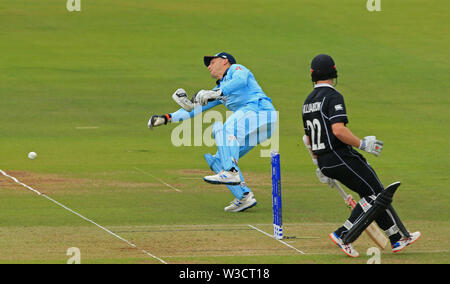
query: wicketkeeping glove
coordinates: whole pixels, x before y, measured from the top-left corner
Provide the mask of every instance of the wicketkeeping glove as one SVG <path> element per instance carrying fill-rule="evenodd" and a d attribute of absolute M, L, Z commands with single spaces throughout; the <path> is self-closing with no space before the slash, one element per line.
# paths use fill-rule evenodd
<path fill-rule="evenodd" d="M 378 157 L 380 154 L 384 144 L 383 143 L 382 141 L 378 140 L 377 140 L 375 136 L 365 136 L 361 141 L 359 148 L 360 149 L 367 152 L 372 154 Z"/>
<path fill-rule="evenodd" d="M 193 100 L 190 100 L 185 90 L 181 88 L 178 88 L 172 96 L 173 100 L 184 109 L 189 112 L 193 110 L 195 106 L 194 105 Z"/>
<path fill-rule="evenodd" d="M 218 99 L 222 96 L 222 92 L 219 88 L 218 90 L 201 90 L 193 97 L 194 103 L 195 104 L 199 104 L 203 106 L 207 104 L 208 104 L 209 101 L 213 101 Z"/>
<path fill-rule="evenodd" d="M 148 123 L 148 127 L 151 129 L 154 127 L 156 127 L 164 124 L 165 125 L 169 122 L 170 122 L 171 117 L 170 114 L 166 114 L 162 115 L 154 115 L 149 119 Z"/>

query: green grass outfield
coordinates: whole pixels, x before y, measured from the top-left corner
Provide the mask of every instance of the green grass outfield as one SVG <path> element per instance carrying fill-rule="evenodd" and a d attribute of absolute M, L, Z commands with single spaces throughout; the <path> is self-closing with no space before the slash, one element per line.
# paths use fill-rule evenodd
<path fill-rule="evenodd" d="M 362 257 L 351 260 L 333 246 L 326 236 L 348 217 L 348 211 L 337 193 L 318 182 L 309 156 L 302 144 L 301 105 L 312 87 L 309 77 L 309 63 L 319 53 L 332 54 L 340 71 L 338 88 L 346 99 L 351 129 L 359 136 L 375 135 L 386 143 L 381 157 L 366 156 L 385 185 L 400 179 L 403 183 L 395 197 L 394 205 L 410 231 L 420 230 L 424 236 L 415 244 L 395 256 L 387 249 L 381 253 L 381 263 L 450 263 L 449 144 L 450 70 L 448 0 L 381 0 L 382 12 L 368 12 L 365 0 L 289 1 L 199 1 L 81 0 L 82 12 L 67 12 L 64 0 L 4 0 L 0 5 L 0 169 L 133 244 L 137 248 L 0 174 L 0 263 L 67 263 L 67 248 L 80 248 L 82 263 L 161 263 L 157 258 L 169 263 L 366 263 L 370 258 L 365 251 L 373 245 L 365 235 L 355 244 Z M 280 114 L 280 138 L 285 234 L 292 237 L 283 244 L 263 234 L 272 230 L 270 159 L 260 157 L 260 146 L 240 160 L 240 166 L 259 203 L 257 207 L 240 214 L 227 214 L 222 209 L 234 198 L 225 187 L 208 185 L 200 179 L 209 172 L 202 154 L 217 151 L 210 146 L 174 147 L 171 142 L 172 124 L 149 131 L 146 124 L 150 116 L 175 111 L 177 107 L 170 96 L 180 86 L 190 93 L 213 87 L 214 83 L 202 62 L 202 56 L 225 50 L 234 55 L 238 62 L 250 68 Z M 29 151 L 37 152 L 38 158 L 32 161 L 26 157 Z"/>

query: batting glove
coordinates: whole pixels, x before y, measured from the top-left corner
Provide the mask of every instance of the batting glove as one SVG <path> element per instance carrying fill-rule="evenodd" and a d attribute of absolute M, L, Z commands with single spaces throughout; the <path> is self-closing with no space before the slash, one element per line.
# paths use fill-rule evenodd
<path fill-rule="evenodd" d="M 148 127 L 152 130 L 153 127 L 156 127 L 164 124 L 165 126 L 169 121 L 170 123 L 171 116 L 170 114 L 167 114 L 163 115 L 154 115 L 149 119 L 148 123 Z"/>
<path fill-rule="evenodd" d="M 382 141 L 378 140 L 377 140 L 375 136 L 365 136 L 361 141 L 359 148 L 360 149 L 367 152 L 372 154 L 378 157 L 380 154 L 384 144 L 383 143 Z"/>
<path fill-rule="evenodd" d="M 197 93 L 193 99 L 194 100 L 194 104 L 199 104 L 203 106 L 207 104 L 208 104 L 209 101 L 213 101 L 218 99 L 222 96 L 222 92 L 219 88 L 218 90 L 202 90 Z"/>
<path fill-rule="evenodd" d="M 323 183 L 332 185 L 333 184 L 333 180 L 323 174 L 319 168 L 316 169 L 316 174 L 320 182 Z"/>

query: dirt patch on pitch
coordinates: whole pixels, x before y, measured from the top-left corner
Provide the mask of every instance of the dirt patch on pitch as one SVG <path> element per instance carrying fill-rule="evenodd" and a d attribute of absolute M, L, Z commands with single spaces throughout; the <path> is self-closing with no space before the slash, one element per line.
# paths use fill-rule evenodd
<path fill-rule="evenodd" d="M 114 180 L 92 179 L 66 177 L 54 174 L 49 174 L 33 173 L 25 171 L 10 171 L 6 173 L 15 178 L 20 182 L 44 194 L 48 194 L 60 192 L 69 193 L 86 193 L 94 189 L 100 189 L 109 188 L 119 190 L 136 189 L 161 188 L 161 184 L 154 182 L 127 182 Z M 0 176 L 0 189 L 6 189 L 25 192 L 28 189 L 9 178 L 4 176 Z"/>
<path fill-rule="evenodd" d="M 46 193 L 43 191 L 54 191 L 58 189 L 65 189 L 71 187 L 75 184 L 81 184 L 80 180 L 76 179 L 63 178 L 57 175 L 51 174 L 38 174 L 25 171 L 10 171 L 6 173 L 15 178 L 20 182 L 43 193 Z M 7 189 L 24 190 L 24 187 L 11 179 L 3 176 L 1 176 L 0 181 L 0 188 Z M 39 190 L 42 189 L 42 191 Z"/>
<path fill-rule="evenodd" d="M 186 176 L 209 175 L 213 174 L 211 170 L 191 169 L 181 169 L 183 170 L 178 170 L 177 172 L 179 175 Z"/>

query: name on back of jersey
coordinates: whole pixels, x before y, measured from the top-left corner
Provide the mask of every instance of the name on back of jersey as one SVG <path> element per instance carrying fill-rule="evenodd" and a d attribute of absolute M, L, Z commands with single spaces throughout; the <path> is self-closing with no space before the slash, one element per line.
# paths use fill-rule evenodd
<path fill-rule="evenodd" d="M 312 103 L 303 105 L 303 114 L 319 111 L 320 111 L 321 107 L 321 102 L 316 102 Z"/>

